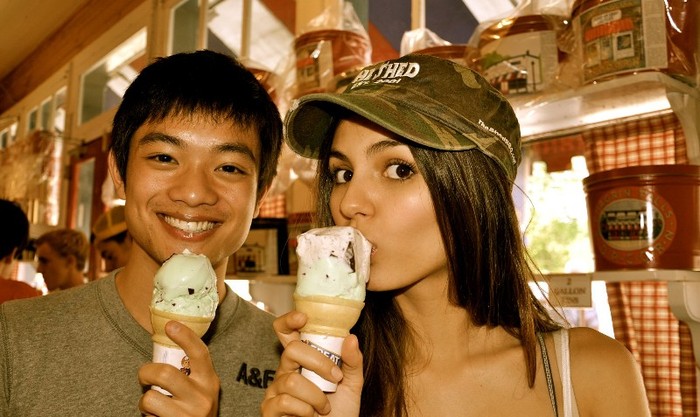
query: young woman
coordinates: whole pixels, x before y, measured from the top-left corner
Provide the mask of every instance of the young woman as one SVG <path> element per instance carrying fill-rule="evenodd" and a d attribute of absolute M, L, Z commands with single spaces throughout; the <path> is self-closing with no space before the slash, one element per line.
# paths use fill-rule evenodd
<path fill-rule="evenodd" d="M 410 55 L 363 69 L 343 94 L 317 94 L 306 96 L 293 106 L 285 120 L 288 143 L 298 154 L 319 159 L 317 213 L 319 226 L 348 225 L 359 229 L 373 245 L 368 293 L 362 316 L 343 345 L 341 369 L 298 338 L 307 317 L 295 311 L 276 319 L 275 328 L 285 348 L 273 385 L 268 388 L 262 407 L 263 416 L 506 416 L 649 416 L 649 411 L 641 376 L 632 355 L 618 342 L 588 328 L 563 329 L 531 292 L 528 283 L 534 277 L 526 258 L 511 193 L 520 158 L 519 124 L 509 103 L 478 74 L 452 62 L 424 55 Z M 301 366 L 339 384 L 336 393 L 324 393 L 297 372 Z"/>

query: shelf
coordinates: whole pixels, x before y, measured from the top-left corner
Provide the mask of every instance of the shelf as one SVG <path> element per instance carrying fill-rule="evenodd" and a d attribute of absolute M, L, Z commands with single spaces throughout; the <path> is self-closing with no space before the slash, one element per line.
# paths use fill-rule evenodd
<path fill-rule="evenodd" d="M 650 269 L 646 270 L 631 270 L 601 271 L 588 273 L 556 274 L 547 274 L 546 278 L 555 277 L 563 277 L 592 281 L 619 282 L 651 281 L 666 282 L 696 282 L 700 283 L 700 271 L 680 270 L 657 270 Z"/>
<path fill-rule="evenodd" d="M 646 117 L 674 112 L 678 115 L 689 142 L 693 142 L 693 157 L 700 155 L 697 150 L 698 126 L 698 89 L 660 72 L 642 72 L 634 74 L 559 92 L 535 95 L 516 95 L 509 97 L 521 124 L 521 132 L 524 142 L 550 137 L 562 136 L 577 133 L 585 129 L 642 117 Z"/>
<path fill-rule="evenodd" d="M 267 275 L 263 274 L 255 275 L 251 274 L 249 275 L 227 275 L 225 279 L 228 280 L 243 280 L 261 282 L 283 284 L 296 284 L 296 276 L 290 275 Z"/>
<path fill-rule="evenodd" d="M 680 270 L 622 270 L 618 271 L 603 271 L 590 273 L 572 274 L 550 274 L 546 277 L 568 277 L 573 279 L 616 282 L 651 281 L 667 283 L 669 305 L 674 315 L 677 319 L 686 323 L 690 330 L 693 343 L 693 348 L 697 366 L 700 366 L 700 271 Z"/>

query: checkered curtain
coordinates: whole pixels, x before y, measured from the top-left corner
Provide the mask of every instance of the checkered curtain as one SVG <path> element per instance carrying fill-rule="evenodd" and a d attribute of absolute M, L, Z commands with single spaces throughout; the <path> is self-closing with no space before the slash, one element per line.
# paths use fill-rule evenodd
<path fill-rule="evenodd" d="M 670 308 L 666 282 L 641 282 L 608 283 L 607 290 L 616 338 L 626 345 L 641 365 L 651 410 L 653 417 L 697 417 L 696 372 L 690 332 L 687 326 L 675 318 Z M 675 115 L 669 114 L 586 130 L 583 134 L 588 169 L 590 174 L 622 167 L 664 164 L 688 164 L 684 132 Z"/>
<path fill-rule="evenodd" d="M 272 196 L 267 196 L 262 202 L 260 210 L 259 217 L 268 218 L 282 218 L 286 217 L 287 213 L 286 208 L 286 199 L 284 194 L 279 194 Z"/>

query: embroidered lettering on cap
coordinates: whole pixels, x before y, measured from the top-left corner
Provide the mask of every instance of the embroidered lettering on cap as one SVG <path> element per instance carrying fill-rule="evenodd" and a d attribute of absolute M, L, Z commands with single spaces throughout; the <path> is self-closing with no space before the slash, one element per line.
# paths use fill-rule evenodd
<path fill-rule="evenodd" d="M 482 128 L 488 132 L 493 134 L 508 148 L 512 163 L 517 166 L 516 160 L 512 146 L 509 140 L 508 140 L 499 132 L 495 129 L 491 127 L 486 125 L 480 118 L 478 122 Z"/>
<path fill-rule="evenodd" d="M 409 62 L 401 62 L 397 63 L 384 64 L 379 67 L 375 67 L 363 70 L 356 76 L 352 83 L 351 89 L 370 83 L 396 83 L 400 82 L 400 79 L 405 77 L 412 78 L 416 77 L 420 72 L 420 64 Z"/>
<path fill-rule="evenodd" d="M 416 63 L 391 63 L 387 64 L 384 64 L 380 67 L 378 72 L 373 76 L 373 80 L 384 78 L 389 78 L 406 77 L 413 78 L 419 74 L 420 70 L 420 65 Z"/>

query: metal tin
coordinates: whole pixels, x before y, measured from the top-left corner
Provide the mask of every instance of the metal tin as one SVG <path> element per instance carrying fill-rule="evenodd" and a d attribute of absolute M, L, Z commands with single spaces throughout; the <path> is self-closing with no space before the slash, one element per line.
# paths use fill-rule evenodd
<path fill-rule="evenodd" d="M 558 46 L 558 39 L 561 31 L 566 27 L 565 18 L 561 16 L 541 15 L 524 15 L 502 20 L 488 27 L 479 36 L 479 54 L 477 68 L 492 85 L 504 94 L 521 94 L 541 92 L 548 89 L 556 79 L 562 54 Z"/>
<path fill-rule="evenodd" d="M 598 271 L 629 269 L 671 269 L 700 270 L 700 166 L 690 165 L 651 165 L 621 168 L 593 174 L 583 180 L 589 215 L 589 221 L 595 258 L 595 266 Z"/>
<path fill-rule="evenodd" d="M 700 10 L 697 5 L 697 1 L 677 0 L 576 0 L 572 7 L 572 26 L 582 73 L 582 82 L 589 83 L 635 72 L 655 70 L 668 73 L 693 84 L 696 73 L 695 55 L 698 41 L 697 36 L 697 15 Z"/>

